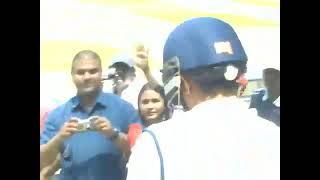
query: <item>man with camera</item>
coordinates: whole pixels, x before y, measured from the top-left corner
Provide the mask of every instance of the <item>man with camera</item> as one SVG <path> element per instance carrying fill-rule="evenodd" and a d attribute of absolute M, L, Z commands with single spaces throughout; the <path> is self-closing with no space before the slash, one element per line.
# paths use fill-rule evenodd
<path fill-rule="evenodd" d="M 108 68 L 106 72 L 103 76 L 104 84 L 104 88 L 103 88 L 105 92 L 111 92 L 118 95 L 123 99 L 130 103 L 137 109 L 137 100 L 139 92 L 144 84 L 151 81 L 156 83 L 156 81 L 152 75 L 149 64 L 149 49 L 142 44 L 137 44 L 135 47 L 133 56 L 125 53 L 120 54 L 112 59 L 112 64 Z M 111 85 L 107 84 L 111 81 Z"/>
<path fill-rule="evenodd" d="M 59 179 L 64 180 L 74 179 L 83 180 L 91 179 L 92 180 L 120 180 L 125 178 L 125 159 L 128 155 L 130 150 L 127 141 L 126 135 L 129 125 L 142 123 L 135 109 L 128 103 L 124 101 L 114 94 L 102 92 L 102 74 L 100 57 L 94 52 L 89 50 L 85 50 L 78 53 L 73 59 L 71 73 L 73 81 L 77 89 L 77 95 L 62 105 L 52 111 L 49 115 L 40 138 L 40 170 L 45 167 L 53 163 L 59 154 L 61 157 L 61 171 Z"/>

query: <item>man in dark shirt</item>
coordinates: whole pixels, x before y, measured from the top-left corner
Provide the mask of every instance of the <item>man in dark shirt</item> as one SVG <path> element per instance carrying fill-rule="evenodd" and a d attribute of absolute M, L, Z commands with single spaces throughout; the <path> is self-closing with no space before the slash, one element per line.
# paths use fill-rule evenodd
<path fill-rule="evenodd" d="M 249 109 L 250 108 L 256 108 L 259 116 L 265 119 L 269 120 L 273 122 L 278 126 L 280 127 L 280 70 L 273 68 L 267 68 L 263 70 L 263 79 L 266 89 L 256 91 L 256 93 L 252 95 L 250 105 Z"/>

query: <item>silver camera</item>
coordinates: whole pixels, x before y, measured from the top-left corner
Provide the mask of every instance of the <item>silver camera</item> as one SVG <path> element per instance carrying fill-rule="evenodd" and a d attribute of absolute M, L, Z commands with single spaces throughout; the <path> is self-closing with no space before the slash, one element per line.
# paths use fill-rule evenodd
<path fill-rule="evenodd" d="M 93 121 L 98 118 L 94 116 L 92 117 L 87 118 L 89 119 L 79 119 L 78 122 L 78 128 L 77 126 L 78 131 L 83 131 L 94 130 L 94 128 Z"/>

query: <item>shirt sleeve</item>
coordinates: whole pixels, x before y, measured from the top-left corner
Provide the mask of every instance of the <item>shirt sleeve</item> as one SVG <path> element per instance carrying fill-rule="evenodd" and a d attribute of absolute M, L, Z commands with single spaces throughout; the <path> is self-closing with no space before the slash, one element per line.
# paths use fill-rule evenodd
<path fill-rule="evenodd" d="M 261 101 L 264 94 L 264 91 L 261 91 L 255 94 L 252 94 L 251 96 L 249 108 L 257 108 L 257 107 Z"/>
<path fill-rule="evenodd" d="M 48 114 L 48 111 L 43 111 L 45 112 L 41 112 L 40 115 L 40 135 L 43 130 Z"/>
<path fill-rule="evenodd" d="M 160 161 L 154 141 L 150 134 L 144 133 L 139 136 L 135 146 L 133 146 L 131 155 L 128 164 L 127 163 L 128 173 L 127 180 L 139 180 L 143 179 L 154 180 L 159 180 L 160 178 Z"/>
<path fill-rule="evenodd" d="M 49 113 L 48 117 L 45 123 L 43 132 L 42 133 L 40 136 L 40 145 L 45 144 L 56 135 L 59 130 L 59 128 L 56 122 L 56 120 L 57 116 L 55 112 L 51 112 L 53 113 Z"/>
<path fill-rule="evenodd" d="M 129 129 L 127 135 L 128 142 L 131 149 L 133 147 L 138 137 L 141 135 L 142 131 L 142 126 L 139 124 L 131 124 L 130 126 L 129 124 Z"/>
<path fill-rule="evenodd" d="M 141 130 L 142 128 L 142 122 L 140 117 L 136 109 L 129 103 L 124 101 L 123 110 L 124 120 L 125 118 L 126 123 L 126 127 L 124 129 L 124 133 L 128 133 L 129 127 L 134 126 L 140 126 Z"/>

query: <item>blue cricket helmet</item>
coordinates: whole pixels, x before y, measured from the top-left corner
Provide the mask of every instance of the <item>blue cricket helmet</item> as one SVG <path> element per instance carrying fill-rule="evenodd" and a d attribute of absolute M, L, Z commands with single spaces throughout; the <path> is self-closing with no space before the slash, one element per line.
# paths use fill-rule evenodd
<path fill-rule="evenodd" d="M 243 73 L 246 69 L 247 56 L 237 35 L 232 27 L 228 24 L 218 19 L 209 17 L 201 17 L 188 20 L 183 23 L 174 29 L 168 37 L 164 47 L 163 56 L 163 64 L 162 77 L 166 98 L 169 104 L 173 104 L 177 106 L 181 106 L 186 107 L 183 104 L 183 99 L 180 93 L 180 76 L 182 72 L 196 70 L 201 70 L 202 68 L 211 67 L 222 73 L 220 78 L 220 75 L 216 77 L 218 79 L 223 77 L 227 80 L 234 80 L 238 74 L 240 75 L 238 70 Z M 239 67 L 235 70 L 231 65 L 237 64 Z"/>
<path fill-rule="evenodd" d="M 215 18 L 207 17 L 201 17 L 188 20 L 183 23 L 174 29 L 168 37 L 164 47 L 163 56 L 163 64 L 165 64 L 173 58 L 175 57 L 179 60 L 180 70 L 184 71 L 202 67 L 213 66 L 223 63 L 242 62 L 246 63 L 247 59 L 247 56 L 237 35 L 232 27 L 225 22 Z"/>

